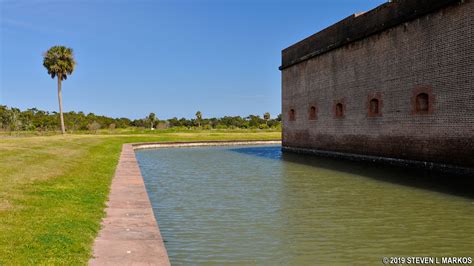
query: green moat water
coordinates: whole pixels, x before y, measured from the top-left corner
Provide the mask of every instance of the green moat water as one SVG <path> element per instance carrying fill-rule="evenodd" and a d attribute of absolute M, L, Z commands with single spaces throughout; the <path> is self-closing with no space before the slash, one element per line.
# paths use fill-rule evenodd
<path fill-rule="evenodd" d="M 380 265 L 383 257 L 428 256 L 432 257 L 455 256 L 474 256 L 474 194 L 472 182 L 457 181 L 448 177 L 439 178 L 420 173 L 292 154 L 282 154 L 279 146 L 259 147 L 229 147 L 173 148 L 137 151 L 137 156 L 172 265 L 194 264 L 283 265 L 345 264 Z"/>

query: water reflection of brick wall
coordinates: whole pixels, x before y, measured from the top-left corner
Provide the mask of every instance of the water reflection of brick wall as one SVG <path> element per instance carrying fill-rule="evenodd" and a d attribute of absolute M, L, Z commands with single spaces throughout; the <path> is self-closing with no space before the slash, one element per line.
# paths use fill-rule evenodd
<path fill-rule="evenodd" d="M 283 51 L 282 82 L 283 145 L 286 146 L 437 162 L 474 167 L 474 90 L 473 86 L 474 70 L 474 36 L 474 3 L 470 1 L 436 1 L 438 6 L 433 6 L 432 1 L 403 0 L 385 4 L 374 10 L 359 16 L 352 16 L 307 39 Z M 315 119 L 310 119 L 311 107 L 318 111 Z M 289 111 L 294 108 L 295 120 L 289 121 Z M 361 21 L 366 24 L 361 31 Z"/>

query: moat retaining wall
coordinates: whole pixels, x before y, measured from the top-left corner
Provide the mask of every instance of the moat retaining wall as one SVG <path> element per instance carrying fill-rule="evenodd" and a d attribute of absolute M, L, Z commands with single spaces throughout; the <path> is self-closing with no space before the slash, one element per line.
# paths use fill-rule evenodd
<path fill-rule="evenodd" d="M 437 1 L 435 6 L 431 1 L 400 0 L 385 4 L 364 14 L 350 17 L 284 50 L 282 60 L 282 83 L 283 147 L 287 150 L 308 150 L 399 159 L 474 168 L 474 92 L 473 87 L 474 67 L 473 31 L 474 25 L 474 4 L 470 1 Z"/>

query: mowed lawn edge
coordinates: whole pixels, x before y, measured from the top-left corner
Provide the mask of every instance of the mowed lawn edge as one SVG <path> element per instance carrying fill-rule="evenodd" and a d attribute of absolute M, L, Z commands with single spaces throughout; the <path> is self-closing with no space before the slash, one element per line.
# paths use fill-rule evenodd
<path fill-rule="evenodd" d="M 0 210 L 0 228 L 2 232 L 0 236 L 0 265 L 22 265 L 26 264 L 45 265 L 57 264 L 80 265 L 87 264 L 91 256 L 93 242 L 99 231 L 101 219 L 105 216 L 104 212 L 111 184 L 122 147 L 123 143 L 156 142 L 214 140 L 267 140 L 280 138 L 280 132 L 240 133 L 216 133 L 201 132 L 196 134 L 183 133 L 161 134 L 142 136 L 83 136 L 94 141 L 79 158 L 72 157 L 71 160 L 64 160 L 55 167 L 64 167 L 64 173 L 41 180 L 27 182 L 11 188 L 11 193 L 20 194 L 10 199 L 12 206 L 5 210 Z M 28 171 L 27 164 L 22 171 Z M 9 191 L 2 191 L 8 196 Z"/>
<path fill-rule="evenodd" d="M 12 206 L 2 217 L 6 223 L 6 233 L 0 237 L 1 263 L 17 265 L 34 264 L 86 264 L 91 249 L 90 244 L 99 229 L 97 221 L 101 220 L 111 181 L 117 163 L 118 153 L 122 147 L 104 141 L 103 143 L 95 144 L 88 148 L 81 158 L 73 158 L 67 163 L 73 165 L 57 165 L 67 168 L 66 173 L 51 178 L 21 185 L 18 189 L 22 189 L 22 196 L 12 201 Z"/>

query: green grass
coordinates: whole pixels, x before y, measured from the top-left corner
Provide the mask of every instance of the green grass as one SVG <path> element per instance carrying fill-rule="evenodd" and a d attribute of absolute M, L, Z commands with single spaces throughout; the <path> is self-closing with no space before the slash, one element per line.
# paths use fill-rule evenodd
<path fill-rule="evenodd" d="M 64 265 L 86 264 L 92 253 L 92 244 L 100 228 L 100 222 L 104 215 L 105 204 L 122 144 L 133 142 L 214 140 L 279 139 L 281 133 L 269 131 L 208 131 L 199 130 L 182 132 L 159 131 L 152 134 L 70 135 L 0 137 L 0 222 L 0 265 L 22 265 L 26 264 L 43 265 L 57 264 Z"/>

